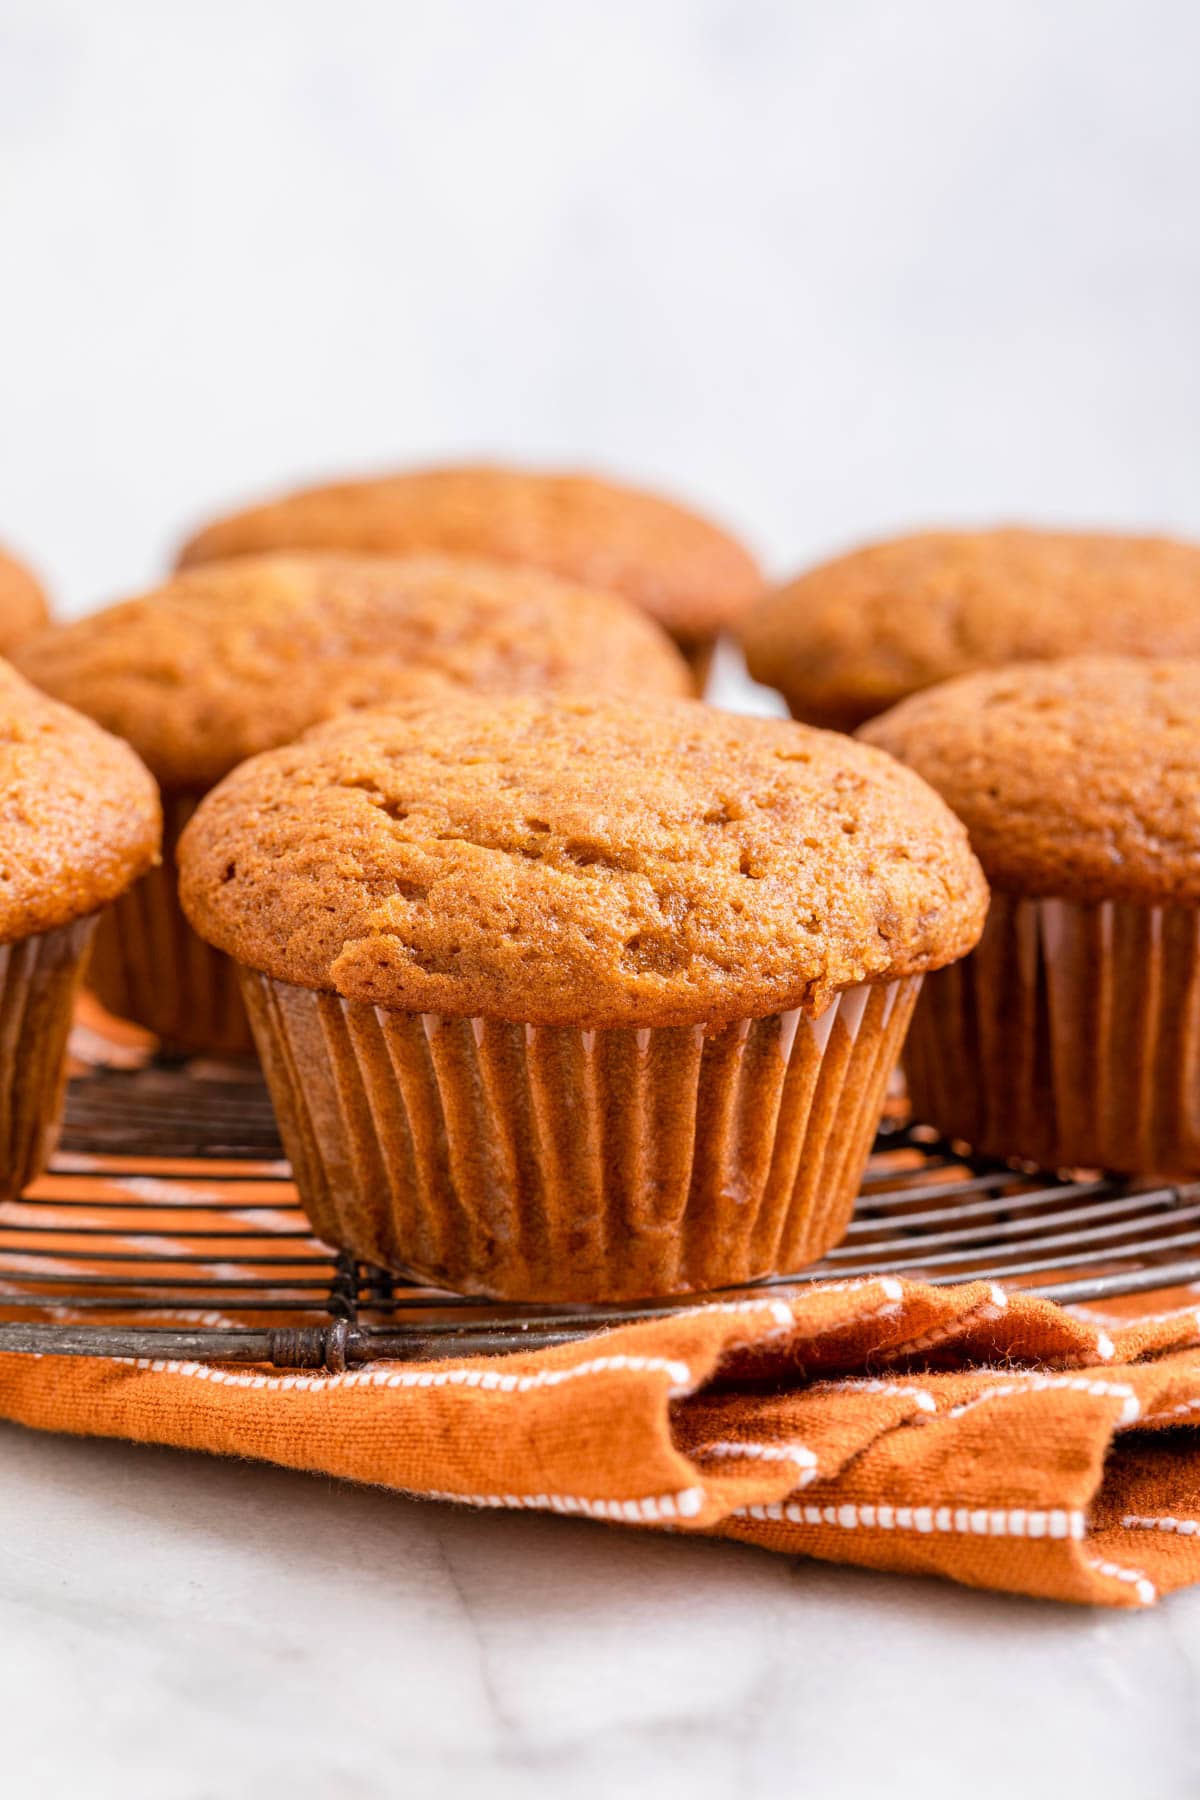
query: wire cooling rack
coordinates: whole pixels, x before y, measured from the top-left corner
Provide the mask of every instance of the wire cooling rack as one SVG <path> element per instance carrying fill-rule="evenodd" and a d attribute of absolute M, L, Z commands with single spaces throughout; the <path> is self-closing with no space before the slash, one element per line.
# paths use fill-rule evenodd
<path fill-rule="evenodd" d="M 19 1201 L 0 1209 L 0 1349 L 30 1353 L 183 1358 L 342 1369 L 376 1359 L 496 1353 L 569 1341 L 602 1328 L 702 1303 L 703 1297 L 611 1307 L 520 1306 L 452 1297 L 336 1253 L 314 1237 L 298 1205 L 261 1077 L 211 1066 L 152 1064 L 133 1070 L 94 1068 L 70 1082 L 62 1143 L 48 1173 Z M 756 1292 L 793 1288 L 814 1280 L 894 1273 L 940 1283 L 987 1278 L 1073 1302 L 1200 1280 L 1200 1184 L 1138 1183 L 1091 1175 L 1048 1175 L 964 1154 L 928 1129 L 896 1119 L 881 1128 L 846 1240 L 815 1267 L 756 1286 Z"/>

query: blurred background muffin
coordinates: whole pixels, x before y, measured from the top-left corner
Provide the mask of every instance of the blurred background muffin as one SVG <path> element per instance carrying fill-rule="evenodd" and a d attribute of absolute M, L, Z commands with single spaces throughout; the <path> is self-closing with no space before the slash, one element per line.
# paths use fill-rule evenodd
<path fill-rule="evenodd" d="M 547 573 L 438 557 L 400 559 L 302 554 L 243 558 L 186 571 L 156 590 L 45 633 L 20 648 L 20 667 L 38 686 L 75 706 L 132 743 L 163 787 L 165 858 L 102 922 L 91 965 L 90 983 L 108 1009 L 147 1027 L 169 1046 L 229 1054 L 247 1054 L 253 1046 L 235 980 L 229 968 L 190 932 L 179 910 L 173 856 L 175 842 L 201 794 L 244 757 L 291 740 L 318 720 L 421 690 L 563 688 L 670 695 L 690 690 L 688 670 L 678 651 L 651 620 L 617 595 L 578 588 Z"/>
<path fill-rule="evenodd" d="M 65 1048 L 80 974 L 98 920 L 156 860 L 161 830 L 155 783 L 130 748 L 75 711 L 40 694 L 5 663 L 0 663 L 0 1066 L 0 1200 L 15 1197 L 41 1168 L 57 1136 L 62 1095 Z"/>
<path fill-rule="evenodd" d="M 218 519 L 197 532 L 182 548 L 181 566 L 257 551 L 302 548 L 396 554 L 430 551 L 451 552 L 543 568 L 574 582 L 622 594 L 656 619 L 686 652 L 701 686 L 717 635 L 736 626 L 762 581 L 750 552 L 709 520 L 659 495 L 592 476 L 482 465 L 425 469 L 304 489 Z"/>
<path fill-rule="evenodd" d="M 8 551 L 0 547 L 0 655 L 7 654 L 18 642 L 41 629 L 49 619 L 49 610 L 45 594 L 39 582 L 28 568 Z"/>
<path fill-rule="evenodd" d="M 340 719 L 239 767 L 202 802 L 180 845 L 182 904 L 198 932 L 240 964 L 261 1054 L 301 1196 L 321 1237 L 375 1262 L 412 1269 L 442 1285 L 512 1298 L 595 1300 L 720 1287 L 811 1262 L 843 1234 L 921 975 L 968 951 L 982 927 L 987 891 L 961 825 L 929 787 L 890 758 L 841 736 L 722 713 L 694 701 L 438 696 L 406 707 Z"/>
<path fill-rule="evenodd" d="M 877 542 L 814 568 L 761 598 L 746 617 L 742 640 L 751 675 L 782 692 L 794 717 L 848 731 L 924 687 L 974 669 L 1088 652 L 1151 656 L 1200 656 L 1200 545 L 1160 538 L 1013 528 L 980 531 L 940 531 Z"/>
<path fill-rule="evenodd" d="M 928 978 L 904 1057 L 914 1112 L 979 1151 L 1041 1164 L 1172 1172 L 1200 1170 L 1200 662 L 1083 657 L 976 673 L 916 695 L 865 728 L 862 736 L 906 762 L 935 787 L 965 822 L 994 894 L 980 947 L 960 964 Z"/>

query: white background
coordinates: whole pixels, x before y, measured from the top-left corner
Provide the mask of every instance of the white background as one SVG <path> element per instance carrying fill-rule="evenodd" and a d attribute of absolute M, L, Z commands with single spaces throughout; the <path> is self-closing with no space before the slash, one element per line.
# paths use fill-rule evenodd
<path fill-rule="evenodd" d="M 152 579 L 179 533 L 208 510 L 302 476 L 477 451 L 596 465 L 677 488 L 730 519 L 780 569 L 862 534 L 917 522 L 1021 516 L 1200 529 L 1200 103 L 1200 8 L 1181 0 L 425 0 L 205 0 L 0 0 L 0 532 L 38 561 L 72 611 Z"/>
<path fill-rule="evenodd" d="M 210 509 L 303 476 L 469 452 L 594 465 L 675 487 L 729 518 L 779 570 L 859 535 L 924 521 L 1019 517 L 1200 528 L 1200 6 L 1156 0 L 694 0 L 205 1 L 0 0 L 0 533 L 37 560 L 72 611 L 152 580 L 180 533 Z M 28 1800 L 204 1800 L 450 1794 L 728 1797 L 1048 1794 L 1191 1796 L 1199 1791 L 1200 1592 L 1138 1617 L 1079 1611 L 550 1519 L 477 1517 L 292 1474 L 132 1447 L 49 1439 L 0 1426 L 0 1760 Z"/>

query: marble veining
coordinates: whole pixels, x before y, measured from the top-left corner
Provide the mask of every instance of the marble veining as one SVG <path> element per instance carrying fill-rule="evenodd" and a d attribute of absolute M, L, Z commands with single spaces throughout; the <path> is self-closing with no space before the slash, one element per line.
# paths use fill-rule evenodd
<path fill-rule="evenodd" d="M 974 1800 L 1078 1790 L 1094 1800 L 1152 1791 L 1158 1800 L 1183 1800 L 1200 1789 L 1200 1592 L 1179 1594 L 1146 1614 L 1111 1614 L 969 1592 L 932 1581 L 872 1575 L 681 1536 L 652 1536 L 582 1521 L 424 1505 L 317 1477 L 152 1448 L 46 1436 L 4 1424 L 0 1429 L 0 1743 L 29 1800 L 255 1800 L 280 1792 L 305 1800 L 352 1788 L 357 1800 L 484 1794 L 492 1797 L 674 1795 L 769 1800 L 796 1794 L 893 1797 L 957 1792 L 967 1777 Z"/>

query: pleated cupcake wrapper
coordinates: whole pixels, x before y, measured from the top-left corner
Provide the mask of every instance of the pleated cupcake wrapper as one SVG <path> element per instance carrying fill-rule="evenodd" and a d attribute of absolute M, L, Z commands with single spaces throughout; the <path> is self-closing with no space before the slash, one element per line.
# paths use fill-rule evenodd
<path fill-rule="evenodd" d="M 1166 1173 L 1200 1170 L 1200 908 L 1024 899 L 996 892 L 981 945 L 969 958 L 927 978 L 904 1058 L 914 1113 L 987 1154 L 1028 1158 L 1044 1167 L 1077 1166 Z"/>
<path fill-rule="evenodd" d="M 242 971 L 247 1005 L 302 1200 L 319 1235 L 367 1260 L 463 1291 L 516 1299 L 585 1301 L 661 1295 L 730 1285 L 814 1261 L 843 1235 L 920 980 L 849 989 L 815 1022 L 795 1011 L 717 1028 L 580 1030 L 390 1012 Z"/>
<path fill-rule="evenodd" d="M 64 1094 L 66 1045 L 83 965 L 96 928 L 96 914 L 58 929 L 0 946 L 0 1200 L 14 1199 L 44 1166 L 57 1140 Z"/>
<path fill-rule="evenodd" d="M 162 864 L 145 875 L 100 918 L 88 982 L 106 1009 L 153 1032 L 168 1047 L 228 1056 L 252 1056 L 254 1047 L 235 966 L 230 959 L 204 942 L 189 926 L 179 903 L 175 845 L 198 803 L 197 795 L 163 794 L 164 836 Z"/>

